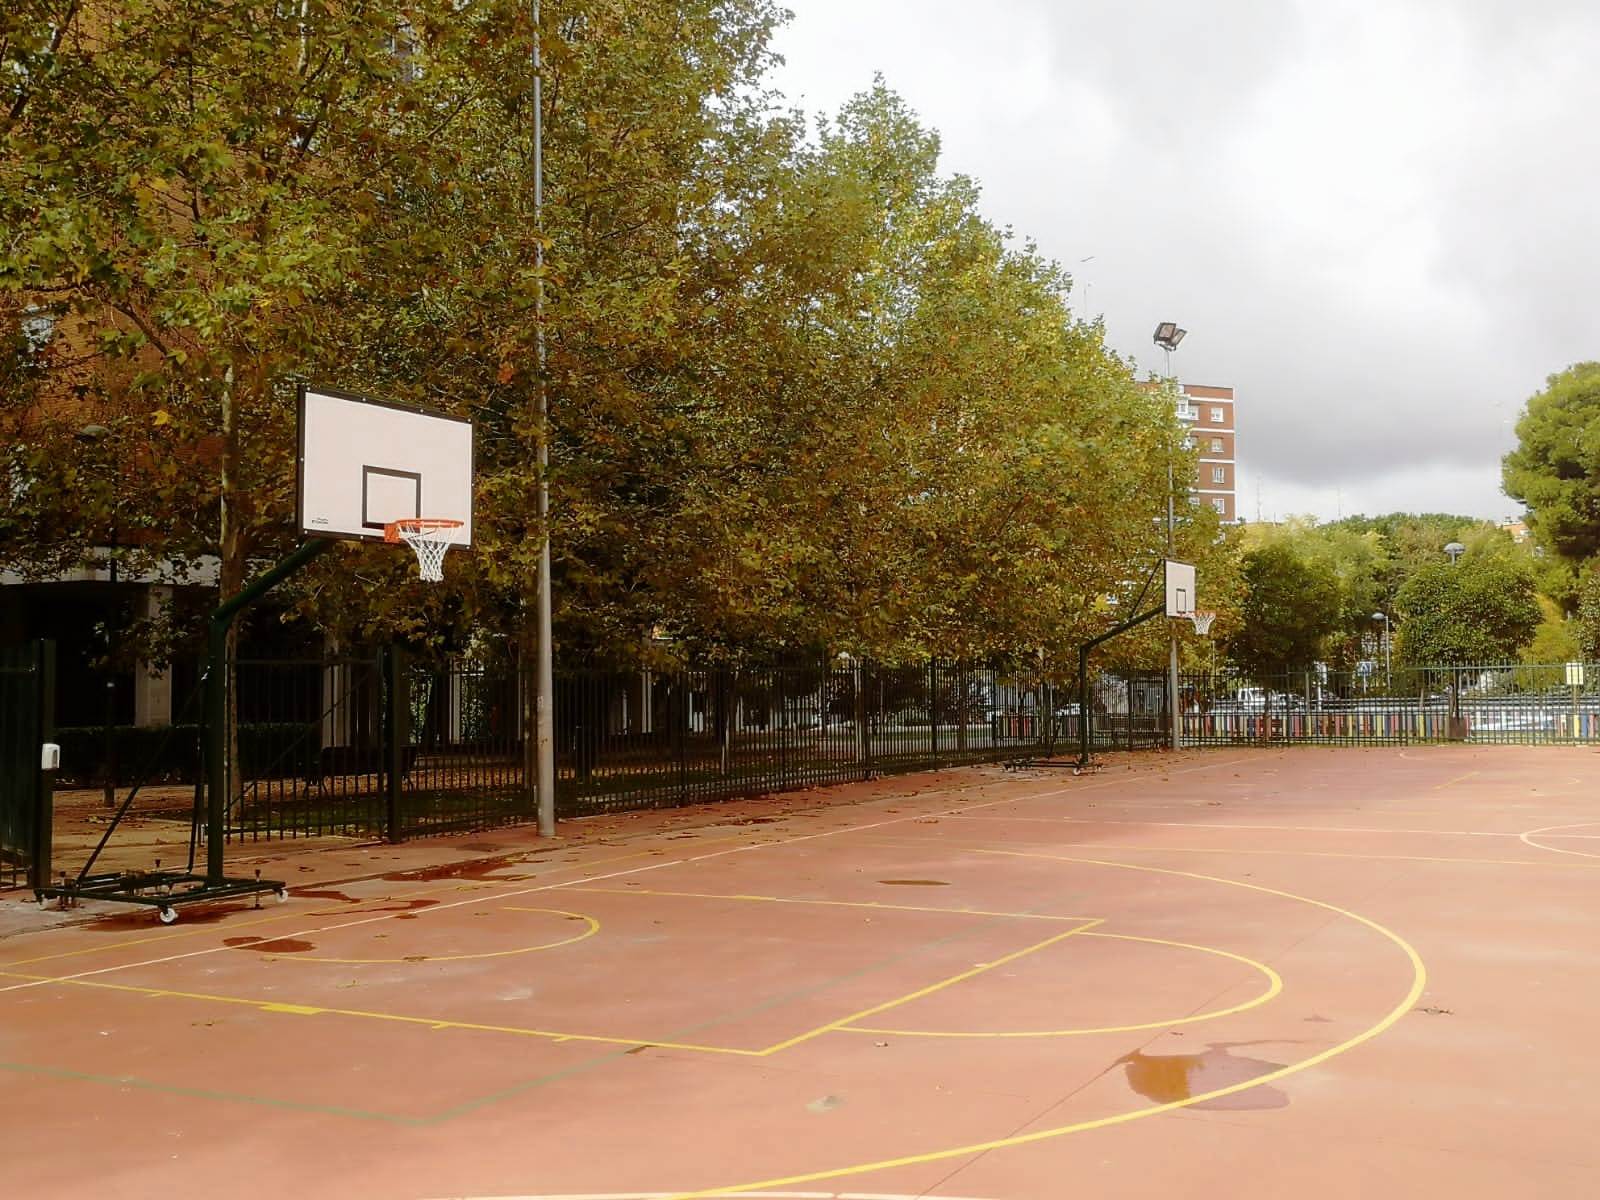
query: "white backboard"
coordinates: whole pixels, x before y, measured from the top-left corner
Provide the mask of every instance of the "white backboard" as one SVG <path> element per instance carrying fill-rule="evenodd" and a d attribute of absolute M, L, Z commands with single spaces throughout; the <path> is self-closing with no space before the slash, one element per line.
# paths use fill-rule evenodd
<path fill-rule="evenodd" d="M 472 427 L 470 421 L 322 388 L 304 387 L 300 392 L 298 499 L 299 526 L 304 534 L 345 539 L 382 540 L 387 522 L 416 517 L 462 521 L 450 538 L 454 546 L 472 545 L 473 452 Z"/>
<path fill-rule="evenodd" d="M 1196 572 L 1193 565 L 1172 560 L 1165 560 L 1166 615 L 1170 617 L 1190 617 L 1195 612 L 1196 598 Z"/>

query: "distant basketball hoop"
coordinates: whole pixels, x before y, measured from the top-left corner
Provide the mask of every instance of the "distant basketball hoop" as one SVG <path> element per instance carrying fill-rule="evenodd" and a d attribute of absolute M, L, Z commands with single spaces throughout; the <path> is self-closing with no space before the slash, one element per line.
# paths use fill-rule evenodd
<path fill-rule="evenodd" d="M 1203 612 L 1197 611 L 1189 614 L 1189 618 L 1192 622 L 1195 632 L 1200 636 L 1208 636 L 1213 621 L 1216 616 L 1216 612 Z"/>
<path fill-rule="evenodd" d="M 456 534 L 464 522 L 448 519 L 408 518 L 389 522 L 385 527 L 385 540 L 392 543 L 406 542 L 416 554 L 419 566 L 419 577 L 426 582 L 442 582 L 442 564 L 446 553 L 456 541 Z"/>

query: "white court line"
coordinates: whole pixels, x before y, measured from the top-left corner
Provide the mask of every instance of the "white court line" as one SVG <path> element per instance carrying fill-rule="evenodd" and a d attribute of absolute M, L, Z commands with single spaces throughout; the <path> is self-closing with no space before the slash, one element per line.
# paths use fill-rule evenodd
<path fill-rule="evenodd" d="M 718 1194 L 734 1200 L 929 1200 L 925 1192 L 915 1195 L 901 1194 L 846 1192 L 779 1192 L 762 1191 L 758 1192 L 727 1192 Z M 436 1198 L 436 1200 L 667 1200 L 685 1193 L 679 1192 L 646 1192 L 480 1196 L 472 1197 L 461 1195 Z M 979 1200 L 972 1197 L 939 1196 L 931 1200 Z"/>
<path fill-rule="evenodd" d="M 968 816 L 958 812 L 954 818 L 981 821 L 1092 825 L 1103 824 L 1239 830 L 1323 832 L 1331 833 L 1408 834 L 1450 836 L 1481 836 L 1525 839 L 1525 835 L 1512 831 L 1385 829 L 1365 827 L 1237 824 L 1233 823 L 1156 821 L 1135 821 L 1081 817 L 1065 817 L 1047 818 L 1004 816 Z M 1600 834 L 1564 834 L 1558 836 L 1568 839 L 1600 840 Z M 1552 826 L 1551 829 L 1569 828 L 1573 826 Z M 1534 829 L 1531 835 L 1547 831 Z M 1578 825 L 1600 823 L 1585 822 Z"/>
<path fill-rule="evenodd" d="M 482 891 L 463 900 L 435 905 L 410 915 L 423 917 L 455 908 L 520 897 L 699 862 L 768 847 L 796 844 L 845 833 L 864 832 L 899 824 L 953 816 L 965 811 L 1060 796 L 1131 781 L 1121 779 L 1099 781 L 1015 797 L 1007 797 L 951 809 L 902 815 L 880 821 L 726 848 L 721 850 L 576 879 L 501 892 Z M 70 982 L 103 974 L 158 965 L 235 950 L 232 946 L 220 945 L 165 956 L 0 987 L 0 994 Z M 281 938 L 300 938 L 394 919 L 398 913 L 386 913 L 277 935 Z M 1167 772 L 1168 776 L 1228 767 L 1247 760 L 1243 757 Z M 885 798 L 884 803 L 908 803 L 926 796 L 967 789 L 933 789 L 914 797 Z"/>
<path fill-rule="evenodd" d="M 1552 834 L 1567 840 L 1581 837 L 1590 838 L 1596 835 L 1555 834 L 1558 830 L 1591 827 L 1600 824 L 1600 820 L 1554 825 L 1527 831 L 1519 835 L 1519 840 L 1531 847 L 1551 852 L 1589 858 L 1600 858 L 1600 854 L 1577 850 L 1566 849 L 1545 845 L 1532 839 L 1539 834 Z"/>

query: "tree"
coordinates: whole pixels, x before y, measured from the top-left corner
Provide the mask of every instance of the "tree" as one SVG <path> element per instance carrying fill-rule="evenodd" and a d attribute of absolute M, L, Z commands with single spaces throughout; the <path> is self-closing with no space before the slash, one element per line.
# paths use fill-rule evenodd
<path fill-rule="evenodd" d="M 1397 651 L 1401 660 L 1411 666 L 1483 664 L 1511 661 L 1531 639 L 1542 620 L 1531 571 L 1525 559 L 1509 553 L 1467 552 L 1455 563 L 1432 563 L 1416 571 L 1399 590 L 1395 603 L 1400 616 Z"/>
<path fill-rule="evenodd" d="M 0 244 L 0 289 L 59 309 L 63 339 L 93 356 L 80 394 L 115 438 L 89 449 L 70 437 L 84 416 L 18 402 L 24 504 L 0 520 L 0 535 L 38 575 L 90 554 L 111 514 L 142 533 L 132 565 L 220 556 L 224 592 L 292 543 L 293 381 L 305 377 L 473 417 L 477 428 L 476 554 L 450 556 L 447 590 L 415 587 L 405 558 L 383 547 L 342 547 L 283 589 L 310 622 L 343 640 L 505 645 L 525 632 L 541 536 L 554 542 L 557 645 L 565 658 L 638 659 L 662 629 L 678 654 L 709 657 L 847 650 L 891 659 L 926 654 L 1071 653 L 1098 620 L 1092 607 L 1159 557 L 1167 475 L 1189 474 L 1173 415 L 1067 306 L 1068 276 L 980 215 L 976 183 L 938 171 L 938 140 L 889 89 L 877 85 L 811 134 L 761 87 L 780 10 L 768 0 L 579 0 L 543 6 L 546 204 L 542 229 L 532 220 L 530 6 L 513 0 L 376 0 L 372 5 L 26 1 L 0 18 L 6 174 L 0 181 L 0 226 L 30 232 Z M 549 396 L 550 529 L 535 517 L 540 392 Z M 1180 554 L 1201 558 L 1215 540 L 1215 518 L 1200 511 L 1184 521 Z M 534 297 L 543 293 L 548 363 L 539 367 Z M 106 48 L 94 36 L 107 21 L 121 34 Z"/>
<path fill-rule="evenodd" d="M 1303 555 L 1285 540 L 1276 539 L 1247 552 L 1242 563 L 1246 594 L 1240 626 L 1227 641 L 1229 657 L 1249 676 L 1266 685 L 1273 676 L 1308 667 L 1318 658 L 1323 640 L 1338 627 L 1340 594 L 1338 577 L 1328 564 Z"/>
<path fill-rule="evenodd" d="M 1577 616 L 1578 632 L 1583 655 L 1588 662 L 1600 661 L 1600 558 L 1591 561 L 1583 572 Z"/>
<path fill-rule="evenodd" d="M 1529 527 L 1540 544 L 1574 564 L 1600 553 L 1600 363 L 1580 363 L 1548 378 L 1545 390 L 1530 399 L 1516 429 L 1519 444 L 1502 459 L 1504 492 L 1527 505 Z"/>
<path fill-rule="evenodd" d="M 1578 620 L 1564 618 L 1560 608 L 1555 602 L 1541 595 L 1536 598 L 1542 619 L 1531 639 L 1521 651 L 1522 662 L 1538 665 L 1567 662 L 1583 657 L 1582 630 Z"/>

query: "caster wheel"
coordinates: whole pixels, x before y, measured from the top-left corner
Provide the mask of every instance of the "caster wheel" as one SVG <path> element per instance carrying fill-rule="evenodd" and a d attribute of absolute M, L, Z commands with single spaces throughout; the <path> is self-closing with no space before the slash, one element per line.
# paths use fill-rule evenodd
<path fill-rule="evenodd" d="M 163 906 L 158 911 L 158 916 L 161 923 L 170 925 L 178 919 L 178 912 L 175 908 L 168 906 Z"/>
<path fill-rule="evenodd" d="M 286 903 L 289 898 L 289 891 L 286 887 L 275 889 L 275 893 L 276 898 L 279 903 Z"/>

